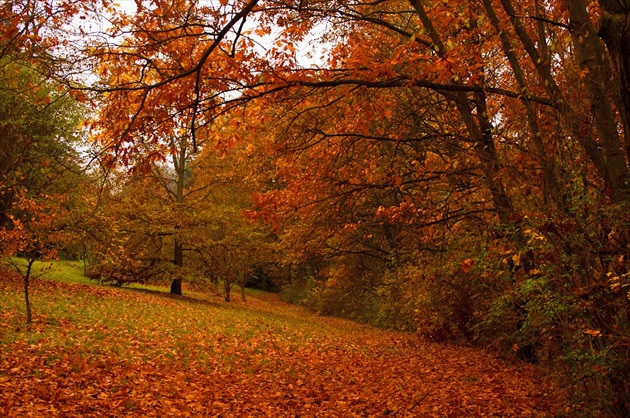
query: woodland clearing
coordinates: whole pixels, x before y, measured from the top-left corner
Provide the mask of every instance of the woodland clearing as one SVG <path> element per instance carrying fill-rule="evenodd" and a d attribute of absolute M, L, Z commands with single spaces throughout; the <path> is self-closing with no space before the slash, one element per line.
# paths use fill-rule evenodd
<path fill-rule="evenodd" d="M 421 416 L 434 417 L 529 416 L 546 417 L 566 415 L 563 393 L 548 382 L 542 370 L 529 364 L 501 359 L 474 348 L 426 342 L 411 334 L 387 331 L 335 318 L 314 315 L 301 308 L 281 302 L 272 294 L 253 293 L 247 302 L 224 303 L 220 298 L 192 292 L 181 298 L 147 289 L 113 288 L 71 280 L 41 278 L 33 283 L 34 322 L 25 326 L 19 279 L 0 281 L 0 413 L 4 416 L 223 416 L 295 416 L 316 417 Z"/>

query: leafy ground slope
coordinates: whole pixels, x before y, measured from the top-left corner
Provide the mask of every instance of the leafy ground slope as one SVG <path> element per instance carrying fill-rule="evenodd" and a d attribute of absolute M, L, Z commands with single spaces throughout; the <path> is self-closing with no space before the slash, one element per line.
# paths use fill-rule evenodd
<path fill-rule="evenodd" d="M 433 344 L 402 333 L 384 331 L 341 320 L 313 315 L 270 298 L 227 304 L 211 297 L 179 298 L 144 290 L 121 289 L 40 279 L 33 287 L 34 324 L 25 327 L 19 280 L 5 278 L 0 281 L 0 416 L 85 417 L 149 416 L 340 417 L 394 416 L 399 417 L 556 416 L 564 412 L 560 395 L 543 382 L 541 373 L 533 366 L 501 360 L 474 349 Z"/>

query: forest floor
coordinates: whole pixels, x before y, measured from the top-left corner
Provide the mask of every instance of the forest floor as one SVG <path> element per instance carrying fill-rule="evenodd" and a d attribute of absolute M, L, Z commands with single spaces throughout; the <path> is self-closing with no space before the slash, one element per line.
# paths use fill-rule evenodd
<path fill-rule="evenodd" d="M 83 417 L 151 416 L 290 417 L 549 417 L 565 415 L 563 392 L 546 382 L 544 372 L 533 365 L 498 358 L 477 349 L 427 342 L 409 334 L 381 330 L 335 318 L 316 316 L 298 307 L 282 303 L 272 295 L 259 294 L 245 302 L 224 303 L 217 297 L 195 294 L 178 298 L 154 291 L 115 288 L 39 278 L 33 285 L 34 322 L 26 327 L 20 280 L 3 277 L 0 281 L 0 416 Z"/>

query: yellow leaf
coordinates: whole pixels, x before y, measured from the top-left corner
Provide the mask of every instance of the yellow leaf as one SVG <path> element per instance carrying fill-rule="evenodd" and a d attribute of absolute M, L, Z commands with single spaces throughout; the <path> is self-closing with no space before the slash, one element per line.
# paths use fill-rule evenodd
<path fill-rule="evenodd" d="M 521 265 L 521 257 L 520 253 L 518 253 L 512 256 L 512 260 L 514 264 L 515 268 L 516 267 Z"/>

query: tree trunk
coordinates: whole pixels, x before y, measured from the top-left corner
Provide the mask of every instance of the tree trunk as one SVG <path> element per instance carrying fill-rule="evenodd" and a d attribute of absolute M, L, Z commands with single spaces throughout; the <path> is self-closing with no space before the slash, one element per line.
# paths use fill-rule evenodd
<path fill-rule="evenodd" d="M 568 0 L 567 4 L 569 12 L 571 30 L 570 31 L 573 42 L 578 63 L 581 69 L 588 71 L 588 77 L 584 78 L 586 90 L 591 104 L 591 112 L 604 159 L 610 183 L 608 184 L 613 199 L 618 203 L 630 203 L 630 173 L 617 126 L 617 121 L 609 99 L 611 95 L 610 86 L 614 77 L 603 45 L 597 34 L 588 14 L 585 0 Z M 627 43 L 622 48 L 627 49 Z M 627 55 L 626 51 L 623 55 Z"/>
<path fill-rule="evenodd" d="M 33 262 L 34 264 L 35 260 L 28 260 L 27 270 L 24 276 L 24 293 L 25 297 L 26 315 L 26 321 L 29 325 L 32 321 L 32 314 L 30 301 L 29 296 L 29 290 L 30 278 Z"/>
<path fill-rule="evenodd" d="M 175 200 L 179 209 L 179 205 L 185 202 L 184 187 L 184 181 L 186 165 L 186 150 L 185 141 L 183 138 L 182 141 L 179 145 L 179 153 L 173 155 L 173 162 L 177 176 L 177 186 L 175 194 Z M 182 286 L 181 267 L 183 266 L 184 258 L 183 244 L 178 234 L 181 226 L 177 225 L 175 226 L 176 232 L 174 242 L 174 255 L 173 262 L 177 269 L 177 277 L 171 282 L 171 294 L 182 295 Z"/>
<path fill-rule="evenodd" d="M 178 270 L 183 266 L 183 245 L 176 237 L 174 245 L 174 256 L 173 263 L 177 266 Z M 178 275 L 181 273 L 179 271 L 177 272 L 178 276 L 171 282 L 171 289 L 170 293 L 177 295 L 182 295 L 182 277 Z"/>
<path fill-rule="evenodd" d="M 554 203 L 563 210 L 566 206 L 561 192 L 561 188 L 555 175 L 553 162 L 548 156 L 543 143 L 543 133 L 539 125 L 537 116 L 534 107 L 530 101 L 526 100 L 521 103 L 524 106 L 531 137 L 534 147 L 536 157 L 540 162 L 544 178 L 544 186 L 543 190 L 544 194 L 545 204 Z M 516 55 L 510 36 L 506 32 L 501 30 L 501 22 L 494 9 L 491 0 L 484 0 L 484 6 L 488 16 L 502 43 L 503 49 L 519 87 L 520 91 L 527 92 L 528 88 L 525 73 Z M 546 45 L 544 26 L 539 21 L 539 41 L 541 45 L 541 65 L 548 66 L 548 55 Z"/>
<path fill-rule="evenodd" d="M 247 281 L 245 271 L 244 269 L 239 269 L 237 273 L 238 275 L 238 282 L 241 292 L 241 297 L 243 302 L 247 301 L 246 300 L 246 285 Z"/>
<path fill-rule="evenodd" d="M 612 61 L 614 70 L 618 79 L 618 105 L 622 118 L 624 128 L 625 150 L 626 155 L 630 160 L 630 50 L 627 45 L 630 45 L 630 5 L 628 2 L 619 0 L 599 0 L 602 12 L 598 35 L 603 39 L 605 43 Z"/>
<path fill-rule="evenodd" d="M 485 113 L 486 103 L 485 92 L 475 94 L 474 102 L 477 107 L 476 117 L 467 95 L 462 92 L 444 94 L 444 95 L 455 103 L 469 134 L 475 145 L 475 151 L 481 163 L 486 185 L 490 191 L 501 224 L 511 223 L 514 216 L 514 208 L 500 177 L 499 172 L 501 165 L 498 158 L 493 139 L 492 126 Z M 430 18 L 426 12 L 423 3 L 419 0 L 410 0 L 411 4 L 415 10 L 434 46 L 435 53 L 441 58 L 445 58 L 446 50 L 439 33 L 435 29 Z"/>
<path fill-rule="evenodd" d="M 182 295 L 182 280 L 181 278 L 177 278 L 172 281 L 171 286 L 170 293 L 176 295 Z"/>
<path fill-rule="evenodd" d="M 500 0 L 504 10 L 507 14 L 515 31 L 525 50 L 529 56 L 541 79 L 540 83 L 544 86 L 550 96 L 556 104 L 556 108 L 560 113 L 562 121 L 574 138 L 580 141 L 591 161 L 609 190 L 614 189 L 608 165 L 601 146 L 588 134 L 583 132 L 580 119 L 571 106 L 555 79 L 550 65 L 544 61 L 544 53 L 539 52 L 535 42 L 529 35 L 526 28 L 514 7 L 511 0 Z M 569 8 L 579 9 L 579 5 L 573 5 Z M 571 30 L 571 35 L 575 38 L 575 30 Z M 576 40 L 580 40 L 579 34 Z"/>
<path fill-rule="evenodd" d="M 224 283 L 225 299 L 226 302 L 230 302 L 230 298 L 231 288 L 232 285 L 228 279 L 224 279 Z"/>

